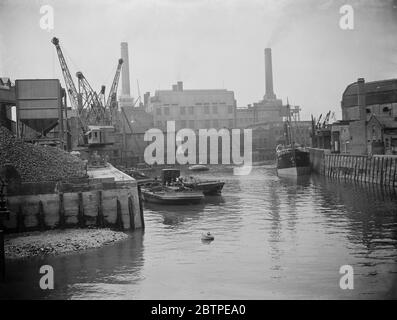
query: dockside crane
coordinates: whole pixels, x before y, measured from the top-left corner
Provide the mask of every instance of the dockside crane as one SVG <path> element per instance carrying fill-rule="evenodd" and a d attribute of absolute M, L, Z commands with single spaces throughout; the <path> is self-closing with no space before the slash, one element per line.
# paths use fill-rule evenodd
<path fill-rule="evenodd" d="M 115 74 L 107 100 L 105 98 L 105 86 L 102 86 L 99 92 L 94 91 L 83 73 L 79 71 L 76 73 L 77 81 L 77 86 L 73 81 L 61 48 L 59 43 L 59 39 L 54 37 L 51 41 L 55 46 L 72 107 L 76 110 L 80 128 L 79 135 L 84 146 L 92 147 L 100 145 L 113 144 L 106 137 L 108 128 L 104 127 L 112 126 L 116 129 L 118 116 L 117 99 L 117 91 L 123 60 L 119 59 Z M 99 141 L 96 137 L 101 137 Z M 99 135 L 97 134 L 99 129 Z M 95 126 L 96 128 L 90 127 Z"/>
<path fill-rule="evenodd" d="M 72 107 L 80 112 L 78 102 L 78 93 L 67 65 L 62 51 L 59 43 L 59 39 L 55 37 L 50 41 L 54 44 L 54 45 L 56 49 L 61 68 L 63 76 L 65 81 L 66 87 L 70 100 Z"/>
<path fill-rule="evenodd" d="M 105 104 L 106 109 L 108 109 L 112 111 L 117 107 L 117 90 L 120 76 L 121 72 L 121 68 L 123 63 L 123 59 L 120 58 L 118 61 L 118 65 L 117 66 L 116 71 L 107 100 L 106 101 L 106 106 Z"/>

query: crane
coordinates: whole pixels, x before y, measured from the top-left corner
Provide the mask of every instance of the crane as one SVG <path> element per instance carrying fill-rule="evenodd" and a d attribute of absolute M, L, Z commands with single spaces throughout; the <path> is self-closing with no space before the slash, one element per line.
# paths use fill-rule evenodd
<path fill-rule="evenodd" d="M 107 126 L 114 125 L 116 120 L 117 102 L 117 89 L 123 60 L 119 59 L 113 82 L 107 100 L 105 100 L 105 86 L 102 86 L 99 92 L 94 91 L 82 72 L 76 72 L 77 82 L 77 87 L 72 78 L 61 48 L 59 43 L 59 39 L 55 37 L 51 41 L 56 48 L 57 53 L 65 82 L 73 110 L 74 108 L 77 112 L 77 116 L 80 127 L 79 135 L 82 136 L 85 145 L 87 142 L 86 135 L 89 131 L 88 125 Z"/>
<path fill-rule="evenodd" d="M 65 82 L 71 103 L 73 108 L 79 110 L 80 112 L 78 105 L 78 94 L 77 90 L 70 73 L 64 57 L 63 53 L 59 44 L 59 39 L 55 37 L 53 37 L 51 41 L 54 45 L 56 49 L 59 60 L 61 67 L 62 72 Z"/>
<path fill-rule="evenodd" d="M 106 101 L 105 107 L 110 110 L 112 110 L 116 107 L 117 97 L 117 91 L 121 70 L 121 68 L 123 63 L 123 59 L 120 58 L 118 61 L 118 65 L 117 66 L 116 71 L 107 100 Z"/>

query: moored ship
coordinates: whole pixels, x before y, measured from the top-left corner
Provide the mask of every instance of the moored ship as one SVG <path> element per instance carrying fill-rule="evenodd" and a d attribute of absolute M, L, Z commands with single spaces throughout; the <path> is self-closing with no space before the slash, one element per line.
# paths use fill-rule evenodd
<path fill-rule="evenodd" d="M 290 177 L 306 175 L 310 174 L 310 155 L 309 151 L 304 148 L 300 147 L 294 147 L 288 146 L 284 147 L 279 145 L 276 150 L 277 170 L 278 176 L 283 177 Z"/>
<path fill-rule="evenodd" d="M 308 150 L 302 146 L 298 146 L 295 142 L 294 132 L 291 127 L 291 113 L 290 109 L 289 104 L 287 106 L 288 114 L 287 118 L 285 122 L 285 145 L 278 145 L 276 148 L 277 175 L 281 177 L 294 177 L 306 175 L 310 174 L 311 169 L 310 162 L 310 154 Z"/>

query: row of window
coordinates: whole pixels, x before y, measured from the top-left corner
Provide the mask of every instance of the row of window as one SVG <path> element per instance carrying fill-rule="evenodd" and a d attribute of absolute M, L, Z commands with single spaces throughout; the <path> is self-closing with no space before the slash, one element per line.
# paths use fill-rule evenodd
<path fill-rule="evenodd" d="M 204 120 L 179 120 L 175 121 L 176 123 L 176 129 L 185 128 L 197 129 L 202 128 L 217 128 L 224 127 L 233 128 L 234 126 L 234 120 L 232 119 L 219 120 L 217 119 L 208 119 Z M 166 121 L 157 121 L 157 127 L 161 128 L 166 127 Z"/>
<path fill-rule="evenodd" d="M 218 114 L 218 106 L 216 105 L 211 106 L 205 105 L 198 111 L 199 113 L 203 112 L 205 114 Z M 179 113 L 183 115 L 188 114 L 192 115 L 195 114 L 195 110 L 196 108 L 196 112 L 198 107 L 188 106 L 190 107 L 181 106 L 183 107 L 179 107 L 179 110 L 176 110 L 176 113 Z M 156 111 L 156 115 L 170 115 L 170 107 L 166 106 L 162 106 L 164 107 L 157 107 Z M 227 112 L 231 115 L 234 111 L 234 107 L 230 105 L 228 106 L 227 107 Z"/>

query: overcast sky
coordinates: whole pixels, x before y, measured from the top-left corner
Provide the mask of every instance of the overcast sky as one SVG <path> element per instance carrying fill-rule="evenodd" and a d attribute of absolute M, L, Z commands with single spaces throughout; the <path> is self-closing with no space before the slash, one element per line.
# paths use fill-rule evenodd
<path fill-rule="evenodd" d="M 7 76 L 13 80 L 24 78 L 59 78 L 63 81 L 55 49 L 50 40 L 54 35 L 59 38 L 72 74 L 81 70 L 94 88 L 98 90 L 102 84 L 110 87 L 120 53 L 120 42 L 127 41 L 130 49 L 130 74 L 133 97 L 137 97 L 137 79 L 140 87 L 141 97 L 146 90 L 152 93 L 157 89 L 170 89 L 172 84 L 179 80 L 183 81 L 185 89 L 211 89 L 224 88 L 234 91 L 238 108 L 262 99 L 264 94 L 264 48 L 271 45 L 273 52 L 274 89 L 277 97 L 302 107 L 302 118 L 309 119 L 311 114 L 318 115 L 332 109 L 340 117 L 340 102 L 342 93 L 346 86 L 361 76 L 368 81 L 397 77 L 397 9 L 393 9 L 393 0 L 175 0 L 35 0 L 0 0 L 0 76 Z M 342 30 L 339 26 L 339 8 L 346 3 L 354 7 L 354 30 Z M 47 4 L 54 8 L 54 30 L 47 31 L 40 28 L 40 7 Z"/>

